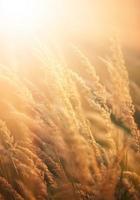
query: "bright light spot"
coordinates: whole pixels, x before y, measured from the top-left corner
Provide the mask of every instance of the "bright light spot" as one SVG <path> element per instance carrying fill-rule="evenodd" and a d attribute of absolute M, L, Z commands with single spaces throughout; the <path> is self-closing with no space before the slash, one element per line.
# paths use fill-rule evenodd
<path fill-rule="evenodd" d="M 14 31 L 15 32 L 33 32 L 37 29 L 43 24 L 45 20 L 49 22 L 47 23 L 52 23 L 53 15 L 53 7 L 50 0 L 0 0 L 0 23 L 1 29 L 5 30 L 9 30 L 10 32 Z"/>

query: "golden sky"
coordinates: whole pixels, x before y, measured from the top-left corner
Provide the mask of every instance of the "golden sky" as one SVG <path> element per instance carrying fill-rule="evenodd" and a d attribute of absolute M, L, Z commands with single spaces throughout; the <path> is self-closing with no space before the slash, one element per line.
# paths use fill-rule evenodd
<path fill-rule="evenodd" d="M 68 3 L 66 3 L 70 1 L 67 0 L 64 7 L 67 7 L 67 10 L 65 14 L 68 16 L 65 19 L 69 26 L 68 30 L 70 34 L 71 32 L 79 37 L 88 38 L 90 39 L 95 38 L 102 38 L 109 37 L 112 32 L 117 30 L 122 40 L 125 44 L 127 46 L 135 47 L 140 47 L 139 37 L 140 35 L 140 1 L 138 0 L 78 0 L 76 1 L 72 0 Z"/>
<path fill-rule="evenodd" d="M 122 41 L 126 46 L 134 48 L 140 48 L 139 36 L 140 34 L 140 1 L 138 0 L 75 0 L 41 0 L 38 2 L 45 2 L 44 10 L 43 11 L 42 18 L 40 21 L 40 33 L 44 34 L 47 38 L 48 34 L 53 35 L 51 32 L 53 29 L 55 37 L 59 36 L 63 38 L 64 36 L 68 38 L 79 38 L 79 40 L 94 40 L 98 42 L 102 40 L 111 36 L 114 31 L 118 32 Z M 0 33 L 2 33 L 2 26 L 0 26 Z M 2 23 L 5 20 L 1 19 Z M 9 28 L 14 29 L 12 26 Z M 6 34 L 4 32 L 4 37 Z M 12 1 L 16 2 L 17 0 Z M 29 30 L 29 23 L 28 28 Z"/>
<path fill-rule="evenodd" d="M 40 27 L 36 34 L 33 30 L 33 34 L 36 36 L 38 33 L 40 38 L 44 41 L 51 37 L 52 37 L 54 41 L 58 39 L 58 40 L 66 42 L 71 42 L 75 41 L 87 43 L 92 43 L 92 45 L 100 45 L 104 41 L 110 38 L 116 32 L 119 34 L 121 42 L 125 48 L 138 52 L 140 48 L 140 38 L 139 40 L 140 32 L 140 0 L 45 0 L 39 0 L 46 2 L 43 13 Z M 10 43 L 11 35 L 10 31 L 5 32 L 2 30 L 2 26 L 0 26 L 0 38 L 1 48 Z M 13 44 L 14 46 L 14 42 L 22 44 L 26 43 L 30 43 L 30 41 L 33 37 L 27 34 L 25 39 L 22 32 L 21 36 L 16 30 L 15 35 L 12 39 L 14 40 Z M 14 27 L 10 29 L 13 31 Z"/>

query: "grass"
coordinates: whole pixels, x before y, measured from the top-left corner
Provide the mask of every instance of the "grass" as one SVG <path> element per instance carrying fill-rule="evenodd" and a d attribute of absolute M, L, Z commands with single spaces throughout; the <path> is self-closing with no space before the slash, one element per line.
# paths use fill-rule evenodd
<path fill-rule="evenodd" d="M 74 70 L 74 68 L 68 65 L 64 65 L 60 60 L 55 58 L 55 55 L 49 55 L 49 51 L 45 52 L 40 48 L 36 50 L 38 57 L 41 61 L 39 66 L 35 67 L 35 73 L 31 76 L 23 76 L 16 70 L 1 65 L 0 70 L 0 155 L 0 199 L 11 200 L 20 200 L 24 199 L 33 200 L 120 200 L 128 199 L 131 200 L 136 200 L 140 199 L 140 172 L 138 168 L 140 158 L 139 155 L 139 131 L 134 119 L 134 107 L 130 93 L 129 84 L 129 78 L 121 50 L 117 42 L 112 41 L 112 53 L 108 59 L 100 59 L 104 62 L 104 67 L 109 78 L 107 82 L 101 79 L 96 70 L 96 69 L 88 59 L 77 47 L 72 47 L 81 65 L 82 70 Z"/>

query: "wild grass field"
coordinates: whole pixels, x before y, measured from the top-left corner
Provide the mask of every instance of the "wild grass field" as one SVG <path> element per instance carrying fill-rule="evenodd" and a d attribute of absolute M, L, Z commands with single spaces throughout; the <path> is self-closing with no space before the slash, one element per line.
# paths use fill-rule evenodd
<path fill-rule="evenodd" d="M 58 56 L 46 49 L 38 48 L 36 50 L 38 64 L 29 69 L 25 67 L 21 68 L 10 67 L 5 65 L 0 65 L 0 200 L 140 200 L 140 135 L 135 110 L 139 111 L 139 87 L 133 82 L 130 79 L 121 48 L 117 42 L 112 41 L 111 48 L 108 58 L 98 57 L 102 65 L 102 69 L 99 73 L 98 66 L 93 65 L 85 54 L 74 45 L 71 49 L 75 55 L 76 65 L 71 65 Z"/>

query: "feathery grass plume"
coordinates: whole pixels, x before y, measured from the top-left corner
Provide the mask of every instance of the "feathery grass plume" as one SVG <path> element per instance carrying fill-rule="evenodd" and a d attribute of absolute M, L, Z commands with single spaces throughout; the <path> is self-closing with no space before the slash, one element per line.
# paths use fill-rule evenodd
<path fill-rule="evenodd" d="M 125 130 L 125 132 L 130 133 L 133 135 L 136 141 L 137 149 L 139 149 L 140 134 L 134 119 L 134 107 L 130 93 L 129 82 L 128 72 L 127 71 L 122 53 L 119 43 L 115 40 L 112 41 L 113 46 L 112 48 L 113 54 L 112 52 L 112 57 L 107 59 L 107 60 L 102 59 L 106 65 L 109 73 L 110 81 L 107 87 L 111 96 L 111 97 L 108 101 L 108 102 L 111 106 L 112 110 L 112 119 L 115 124 L 117 123 L 119 126 Z"/>
<path fill-rule="evenodd" d="M 80 49 L 77 48 L 79 47 L 73 46 L 73 48 L 77 56 L 79 57 L 81 63 L 82 61 L 83 65 L 83 71 L 87 74 L 88 80 L 86 80 L 86 84 L 90 87 L 92 92 L 95 99 L 95 101 L 96 101 L 103 107 L 107 109 L 106 104 L 107 93 L 105 88 L 100 82 L 99 76 L 97 75 L 95 67 L 93 66 L 87 56 L 84 55 Z"/>
<path fill-rule="evenodd" d="M 4 147 L 4 150 L 2 151 L 1 160 L 1 176 L 5 176 L 5 177 L 11 184 L 14 188 L 14 182 L 20 178 L 24 183 L 25 184 L 29 187 L 28 182 L 28 177 L 32 170 L 33 174 L 34 175 L 30 175 L 33 176 L 32 183 L 30 183 L 30 187 L 31 192 L 34 188 L 34 186 L 38 184 L 38 186 L 40 189 L 39 194 L 35 194 L 38 195 L 35 197 L 40 198 L 41 194 L 41 192 L 45 193 L 43 195 L 46 195 L 46 190 L 45 183 L 43 186 L 43 178 L 42 180 L 40 175 L 39 177 L 39 171 L 35 166 L 31 160 L 32 159 L 28 159 L 28 155 L 27 157 L 22 151 L 22 155 L 17 149 L 17 147 L 13 145 L 13 140 L 11 140 L 10 135 L 10 133 L 6 127 L 4 123 L 1 122 L 1 137 L 2 141 L 1 145 L 5 146 Z M 46 198 L 42 196 L 41 198 L 41 199 Z M 24 174 L 23 178 L 22 179 L 22 174 Z M 12 180 L 12 179 L 14 175 L 14 180 Z M 20 169 L 19 166 L 22 166 Z M 28 176 L 26 175 L 27 173 L 28 175 Z"/>
<path fill-rule="evenodd" d="M 101 107 L 99 103 L 94 101 L 90 87 L 87 86 L 85 81 L 80 78 L 76 73 L 72 72 L 72 76 L 76 82 L 81 96 L 81 102 L 84 112 L 85 117 L 86 115 L 86 120 L 88 124 L 89 122 L 90 129 L 87 133 L 87 136 L 85 137 L 89 138 L 89 142 L 92 138 L 92 142 L 94 141 L 96 147 L 96 140 L 98 141 L 99 136 L 103 134 L 105 139 L 105 140 L 110 138 L 111 127 L 110 118 L 110 113 L 106 113 L 108 112 L 102 108 Z M 110 139 L 110 145 L 113 147 L 112 150 L 114 149 L 113 139 L 112 142 Z M 98 115 L 99 116 L 99 123 L 97 126 L 97 120 L 95 120 Z M 100 128 L 102 127 L 102 123 L 100 123 L 100 121 L 103 121 L 104 125 L 103 124 L 104 129 Z M 97 150 L 99 148 L 96 148 L 96 152 Z M 96 124 L 96 126 L 93 125 Z M 100 155 L 100 153 L 97 154 Z M 88 135 L 89 133 L 89 137 Z"/>
<path fill-rule="evenodd" d="M 96 71 L 96 66 L 93 66 L 85 55 L 78 49 L 74 47 L 76 54 L 79 58 L 80 70 L 76 70 L 73 66 L 65 65 L 60 58 L 39 42 L 39 47 L 35 50 L 41 62 L 40 66 L 31 67 L 30 71 L 35 70 L 34 75 L 29 74 L 24 68 L 25 75 L 22 74 L 22 69 L 14 70 L 4 66 L 0 68 L 0 136 L 0 151 L 1 155 L 0 160 L 0 198 L 7 200 L 23 199 L 32 200 L 62 200 L 66 199 L 75 200 L 108 200 L 139 199 L 139 154 L 135 153 L 133 138 L 124 133 L 130 130 L 135 137 L 139 133 L 133 118 L 134 111 L 129 89 L 129 79 L 119 45 L 113 48 L 113 56 L 106 63 L 109 76 L 108 85 L 102 83 L 99 76 Z M 127 167 L 124 167 L 126 155 L 127 150 Z"/>
<path fill-rule="evenodd" d="M 74 148 L 74 149 L 78 147 L 79 146 L 82 151 L 81 153 L 78 149 L 77 149 L 81 155 L 84 153 L 84 152 L 81 147 L 82 147 L 82 142 L 84 146 L 84 143 L 82 141 L 82 136 L 80 140 L 80 134 L 78 138 L 78 134 L 76 137 L 76 135 L 79 131 L 78 119 L 76 117 L 75 112 L 70 101 L 69 96 L 68 98 L 67 88 L 63 88 L 67 86 L 66 85 L 64 81 L 66 80 L 66 76 L 65 78 L 63 72 L 63 67 L 59 66 L 58 70 L 54 72 L 56 75 L 56 77 L 55 82 L 56 80 L 58 81 L 57 85 L 59 85 L 60 93 L 58 94 L 62 95 L 62 98 L 59 100 L 63 101 L 63 106 L 66 110 L 67 114 L 67 119 L 66 117 L 67 123 L 70 123 L 68 127 L 69 127 L 71 133 L 68 133 L 66 136 L 66 132 L 68 132 L 68 130 L 62 130 L 65 131 L 65 136 L 62 137 L 65 137 L 69 144 L 70 146 L 70 139 L 73 145 L 74 144 L 74 140 L 77 144 Z M 84 164 L 86 168 L 85 162 L 84 160 L 84 163 L 81 165 L 84 166 Z M 61 112 L 61 118 L 64 113 L 65 109 L 62 114 Z M 81 170 L 85 169 L 82 166 Z M 80 163 L 81 163 L 83 159 L 81 159 Z M 81 143 L 80 145 L 80 141 L 81 139 Z M 75 151 L 73 153 L 77 151 L 75 149 Z M 65 104 L 66 108 L 64 106 Z M 87 157 L 86 155 L 85 158 Z M 60 106 L 62 106 L 61 104 Z M 71 120 L 73 121 L 70 121 Z"/>
<path fill-rule="evenodd" d="M 3 195 L 4 199 L 9 200 L 23 200 L 23 199 L 13 188 L 3 177 L 0 177 L 0 193 Z"/>
<path fill-rule="evenodd" d="M 132 181 L 130 181 L 126 178 L 124 178 L 122 182 L 122 184 L 119 184 L 117 190 L 119 189 L 119 194 L 117 191 L 116 194 L 116 198 L 120 200 L 126 199 L 131 200 L 139 200 L 140 197 L 139 192 L 140 191 L 136 190 L 131 182 Z"/>

